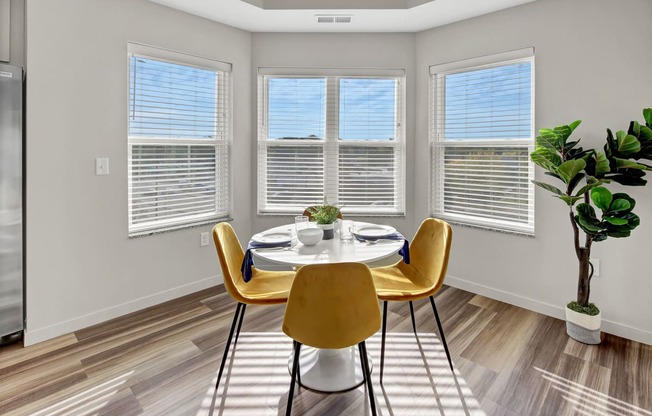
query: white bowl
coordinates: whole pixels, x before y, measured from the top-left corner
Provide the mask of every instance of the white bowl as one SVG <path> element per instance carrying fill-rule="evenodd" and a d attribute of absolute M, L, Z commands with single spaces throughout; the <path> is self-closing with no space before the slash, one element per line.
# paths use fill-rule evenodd
<path fill-rule="evenodd" d="M 319 228 L 306 228 L 298 230 L 297 235 L 298 240 L 305 246 L 314 246 L 322 240 L 323 234 L 323 230 Z"/>

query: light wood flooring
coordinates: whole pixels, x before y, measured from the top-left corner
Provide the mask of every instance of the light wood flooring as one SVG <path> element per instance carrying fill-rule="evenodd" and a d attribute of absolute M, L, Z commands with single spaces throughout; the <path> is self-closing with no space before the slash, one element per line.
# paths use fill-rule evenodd
<path fill-rule="evenodd" d="M 0 414 L 15 415 L 248 415 L 285 415 L 289 378 L 287 365 L 292 343 L 280 330 L 284 306 L 248 307 L 235 357 L 231 355 L 217 395 L 213 387 L 235 305 L 221 287 L 216 287 L 27 348 L 17 344 L 0 348 Z M 562 321 L 446 286 L 436 298 L 456 370 L 453 378 L 435 330 L 435 323 L 428 302 L 415 302 L 419 336 L 417 341 L 412 331 L 407 304 L 391 302 L 384 385 L 379 384 L 377 367 L 380 353 L 379 333 L 367 342 L 374 367 L 373 381 L 379 414 L 393 416 L 416 415 L 486 415 L 490 416 L 571 415 L 597 415 L 652 416 L 652 347 L 605 334 L 601 346 L 585 346 L 567 338 Z M 361 387 L 341 394 L 321 394 L 303 388 L 295 390 L 293 415 L 370 415 L 366 389 Z"/>

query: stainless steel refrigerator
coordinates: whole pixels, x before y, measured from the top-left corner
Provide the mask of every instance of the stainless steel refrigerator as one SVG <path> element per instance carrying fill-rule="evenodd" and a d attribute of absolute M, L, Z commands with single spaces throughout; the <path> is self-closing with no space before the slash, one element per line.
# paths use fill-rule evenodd
<path fill-rule="evenodd" d="M 0 63 L 0 343 L 20 335 L 24 327 L 24 294 L 23 205 L 23 68 Z"/>

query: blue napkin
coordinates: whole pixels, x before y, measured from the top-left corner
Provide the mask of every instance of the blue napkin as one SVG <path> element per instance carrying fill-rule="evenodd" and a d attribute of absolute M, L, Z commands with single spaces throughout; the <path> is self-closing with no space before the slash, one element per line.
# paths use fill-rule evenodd
<path fill-rule="evenodd" d="M 402 256 L 403 260 L 406 264 L 410 264 L 409 242 L 400 232 L 396 232 L 387 236 L 379 237 L 366 237 L 353 233 L 354 237 L 359 241 L 364 242 L 382 240 L 388 239 L 391 240 L 403 240 L 404 242 L 403 247 L 397 253 Z"/>
<path fill-rule="evenodd" d="M 251 240 L 248 244 L 241 267 L 241 271 L 243 278 L 244 282 L 249 282 L 252 277 L 252 268 L 254 265 L 252 249 L 263 248 L 290 247 L 292 242 L 272 243 L 262 243 Z"/>

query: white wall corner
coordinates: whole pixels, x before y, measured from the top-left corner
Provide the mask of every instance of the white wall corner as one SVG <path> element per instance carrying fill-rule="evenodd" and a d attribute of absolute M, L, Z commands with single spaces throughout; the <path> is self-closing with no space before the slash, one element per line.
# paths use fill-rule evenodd
<path fill-rule="evenodd" d="M 118 305 L 96 311 L 82 316 L 61 322 L 43 328 L 31 329 L 27 328 L 24 333 L 24 345 L 29 346 L 41 342 L 91 326 L 134 312 L 202 290 L 223 283 L 223 278 L 221 274 L 197 281 L 126 302 Z"/>
<path fill-rule="evenodd" d="M 500 301 L 558 319 L 565 320 L 565 310 L 563 306 L 559 306 L 553 305 L 516 294 L 492 288 L 452 276 L 447 275 L 445 282 L 449 286 Z M 602 319 L 602 331 L 611 334 L 642 343 L 652 345 L 652 332 L 647 331 L 629 326 L 624 324 Z"/>

